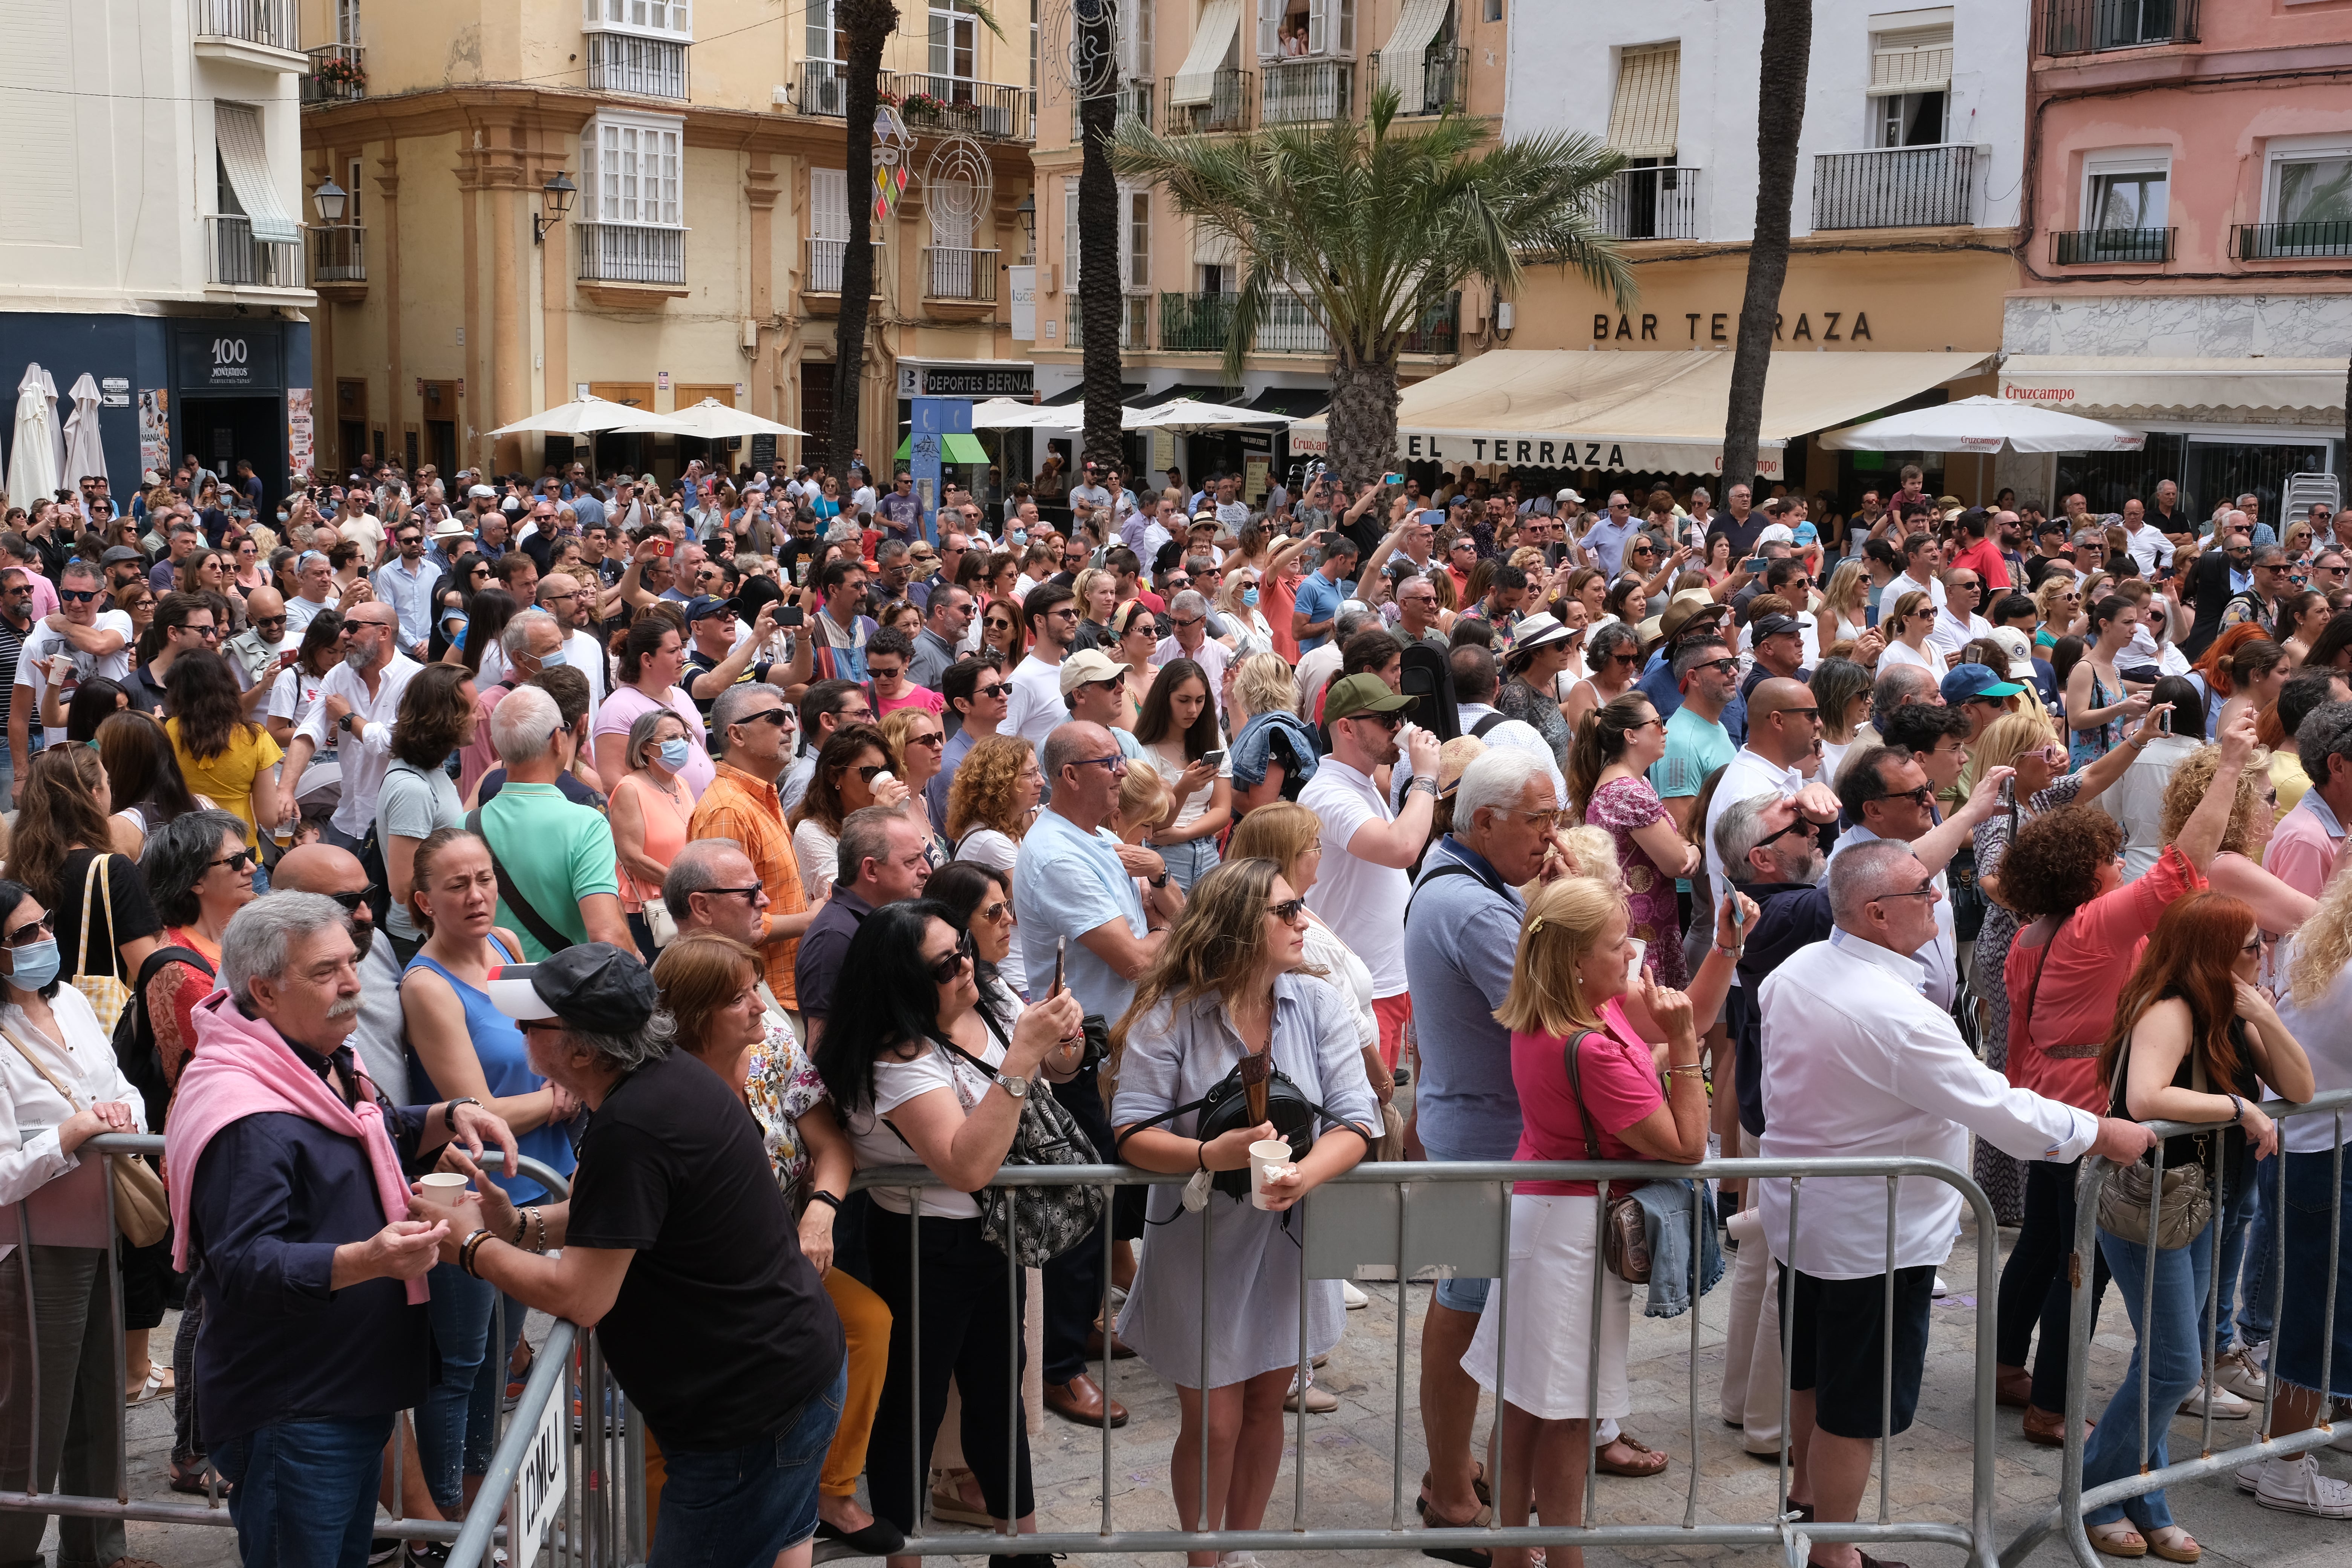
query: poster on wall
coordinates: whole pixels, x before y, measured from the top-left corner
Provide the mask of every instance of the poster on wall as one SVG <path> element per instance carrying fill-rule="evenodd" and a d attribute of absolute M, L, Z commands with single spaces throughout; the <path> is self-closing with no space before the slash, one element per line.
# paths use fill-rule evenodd
<path fill-rule="evenodd" d="M 1244 471 L 1243 494 L 1255 500 L 1263 498 L 1267 493 L 1270 454 L 1252 452 L 1244 454 Z"/>
<path fill-rule="evenodd" d="M 313 456 L 313 393 L 311 388 L 292 388 L 287 393 L 289 416 L 289 470 L 298 483 L 310 482 Z"/>
<path fill-rule="evenodd" d="M 141 461 L 142 468 L 154 470 L 160 475 L 171 469 L 168 388 L 145 388 L 138 392 Z"/>
<path fill-rule="evenodd" d="M 1009 267 L 1007 270 L 1011 306 L 1011 335 L 1017 342 L 1034 342 L 1036 337 L 1036 267 L 1031 265 Z"/>

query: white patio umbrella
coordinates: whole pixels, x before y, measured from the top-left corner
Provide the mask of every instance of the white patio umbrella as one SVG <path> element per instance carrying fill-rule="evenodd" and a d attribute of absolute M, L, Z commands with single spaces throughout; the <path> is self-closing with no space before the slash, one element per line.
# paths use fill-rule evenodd
<path fill-rule="evenodd" d="M 707 398 L 687 408 L 677 410 L 668 416 L 652 415 L 643 421 L 636 421 L 613 427 L 619 433 L 674 434 L 709 439 L 723 439 L 761 435 L 805 437 L 803 430 L 732 407 L 714 398 Z"/>
<path fill-rule="evenodd" d="M 972 406 L 972 426 L 974 430 L 1026 429 L 1039 427 L 1041 417 L 1059 411 L 1041 405 L 1000 396 L 975 403 Z"/>
<path fill-rule="evenodd" d="M 1135 427 L 1161 429 L 1182 435 L 1244 426 L 1288 426 L 1295 422 L 1294 416 L 1279 413 L 1202 400 L 1179 397 L 1137 411 Z"/>
<path fill-rule="evenodd" d="M 69 395 L 74 408 L 65 424 L 67 456 L 62 474 L 66 482 L 78 484 L 81 478 L 90 476 L 109 478 L 100 431 L 100 394 L 96 380 L 86 372 L 73 384 Z"/>
<path fill-rule="evenodd" d="M 2137 451 L 2145 447 L 2145 433 L 2059 411 L 1979 395 L 1943 405 L 1909 411 L 1823 433 L 1820 445 L 1830 449 L 1996 453 L 2005 448 L 2019 453 Z"/>
<path fill-rule="evenodd" d="M 531 433 L 587 437 L 590 452 L 590 472 L 596 472 L 594 436 L 599 432 L 628 430 L 677 433 L 677 427 L 666 415 L 586 395 L 572 402 L 556 405 L 492 431 L 492 437 Z"/>
<path fill-rule="evenodd" d="M 59 482 L 60 458 L 52 393 L 44 391 L 45 385 L 54 385 L 37 363 L 29 364 L 20 384 L 7 475 L 7 491 L 14 503 L 29 507 L 37 500 L 52 496 Z"/>

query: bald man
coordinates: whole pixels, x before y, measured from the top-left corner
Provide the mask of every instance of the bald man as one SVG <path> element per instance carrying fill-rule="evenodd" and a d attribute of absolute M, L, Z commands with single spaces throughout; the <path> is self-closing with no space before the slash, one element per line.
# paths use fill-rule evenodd
<path fill-rule="evenodd" d="M 247 629 L 224 640 L 219 650 L 243 688 L 246 715 L 257 719 L 262 713 L 278 676 L 299 649 L 299 638 L 289 631 L 284 599 L 277 589 L 265 586 L 253 591 L 245 598 Z"/>
<path fill-rule="evenodd" d="M 336 899 L 349 912 L 361 985 L 357 1027 L 351 1042 L 360 1064 L 394 1105 L 407 1103 L 408 1079 L 399 986 L 403 960 L 390 938 L 376 931 L 374 913 L 366 897 L 372 882 L 359 859 L 349 850 L 320 841 L 297 847 L 281 856 L 269 873 L 269 889 L 311 892 Z"/>
<path fill-rule="evenodd" d="M 1735 756 L 1712 799 L 1704 829 L 1707 863 L 1719 899 L 1728 887 L 1714 840 L 1717 822 L 1730 804 L 1767 794 L 1792 801 L 1803 820 L 1817 825 L 1835 822 L 1840 812 L 1837 797 L 1826 781 L 1811 777 L 1817 770 L 1822 721 L 1811 690 L 1801 680 L 1775 676 L 1756 683 L 1748 697 L 1748 729 L 1746 743 Z"/>

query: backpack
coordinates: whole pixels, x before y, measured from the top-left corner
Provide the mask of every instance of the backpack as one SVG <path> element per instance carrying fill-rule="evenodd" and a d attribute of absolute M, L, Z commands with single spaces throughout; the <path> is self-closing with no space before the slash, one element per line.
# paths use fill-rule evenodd
<path fill-rule="evenodd" d="M 1412 718 L 1443 743 L 1460 734 L 1455 692 L 1447 656 L 1418 639 L 1402 650 L 1400 689 L 1402 694 L 1420 699 Z"/>
<path fill-rule="evenodd" d="M 168 962 L 184 962 L 210 978 L 216 975 L 213 964 L 200 953 L 187 947 L 167 946 L 155 949 L 141 963 L 131 993 L 116 1023 L 111 1042 L 117 1066 L 126 1079 L 139 1090 L 158 1131 L 162 1130 L 162 1118 L 173 1091 L 163 1067 L 147 1005 L 148 986 Z"/>

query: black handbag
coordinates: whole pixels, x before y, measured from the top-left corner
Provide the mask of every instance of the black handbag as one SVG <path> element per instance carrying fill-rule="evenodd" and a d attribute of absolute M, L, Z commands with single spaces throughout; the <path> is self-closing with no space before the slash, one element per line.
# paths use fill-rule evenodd
<path fill-rule="evenodd" d="M 977 1194 L 984 1239 L 1005 1250 L 1018 1267 L 1039 1268 L 1082 1244 L 1100 1222 L 1108 1204 L 1104 1190 L 1092 1184 L 991 1186 Z M 1003 1164 L 1038 1166 L 1100 1163 L 1099 1153 L 1072 1114 L 1050 1093 L 1042 1079 L 1032 1079 L 1030 1091 L 1022 1100 L 1019 1122 Z M 937 1034 L 933 1042 L 999 1080 L 995 1068 Z M 1010 1044 L 984 1008 L 980 1015 L 1001 1044 Z"/>

